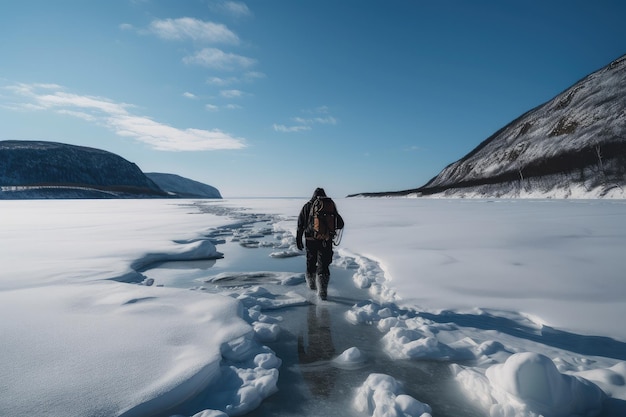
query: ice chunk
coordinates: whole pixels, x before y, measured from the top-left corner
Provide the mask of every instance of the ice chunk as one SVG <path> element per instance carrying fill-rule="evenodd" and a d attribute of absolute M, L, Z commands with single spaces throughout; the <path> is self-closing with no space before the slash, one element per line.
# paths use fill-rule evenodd
<path fill-rule="evenodd" d="M 351 347 L 343 352 L 342 354 L 335 358 L 333 362 L 337 367 L 344 368 L 357 368 L 361 366 L 365 363 L 365 357 L 359 349 L 355 347 Z"/>
<path fill-rule="evenodd" d="M 278 325 L 258 322 L 254 322 L 253 326 L 255 334 L 258 340 L 265 342 L 275 341 L 280 333 L 280 328 Z"/>
<path fill-rule="evenodd" d="M 372 416 L 401 417 L 430 417 L 431 409 L 429 405 L 418 401 L 412 397 L 403 393 L 401 384 L 391 376 L 383 374 L 370 374 L 367 379 L 357 391 L 354 401 L 354 406 L 357 411 L 366 413 Z"/>

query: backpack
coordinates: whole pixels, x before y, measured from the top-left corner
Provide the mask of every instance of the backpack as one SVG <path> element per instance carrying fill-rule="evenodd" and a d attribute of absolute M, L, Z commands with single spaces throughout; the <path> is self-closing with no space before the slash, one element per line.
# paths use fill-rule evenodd
<path fill-rule="evenodd" d="M 312 235 L 315 239 L 322 240 L 329 240 L 333 239 L 336 233 L 338 213 L 335 204 L 331 198 L 327 197 L 316 197 L 311 206 L 309 218 L 309 227 Z"/>

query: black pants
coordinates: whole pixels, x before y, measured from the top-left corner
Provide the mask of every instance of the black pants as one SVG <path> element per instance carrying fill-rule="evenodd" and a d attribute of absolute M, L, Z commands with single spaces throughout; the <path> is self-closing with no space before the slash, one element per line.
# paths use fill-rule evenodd
<path fill-rule="evenodd" d="M 329 266 L 331 264 L 333 256 L 333 246 L 331 240 L 325 241 L 307 238 L 305 241 L 306 242 L 307 268 L 307 273 L 322 275 L 330 275 Z"/>

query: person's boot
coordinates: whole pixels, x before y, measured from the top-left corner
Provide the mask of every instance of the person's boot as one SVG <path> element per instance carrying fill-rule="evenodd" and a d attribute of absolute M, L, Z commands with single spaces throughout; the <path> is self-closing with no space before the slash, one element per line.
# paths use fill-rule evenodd
<path fill-rule="evenodd" d="M 317 276 L 317 289 L 318 295 L 321 300 L 326 300 L 327 298 L 327 289 L 329 281 L 329 275 L 324 274 L 320 274 L 318 275 Z"/>
<path fill-rule="evenodd" d="M 315 273 L 311 273 L 307 272 L 305 276 L 306 282 L 308 286 L 311 290 L 315 290 L 317 289 L 316 282 Z"/>

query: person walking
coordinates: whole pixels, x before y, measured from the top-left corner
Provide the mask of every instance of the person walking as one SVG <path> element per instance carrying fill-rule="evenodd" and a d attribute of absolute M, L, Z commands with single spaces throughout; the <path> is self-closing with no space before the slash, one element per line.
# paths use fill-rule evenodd
<path fill-rule="evenodd" d="M 316 188 L 311 199 L 303 206 L 298 217 L 296 239 L 296 243 L 299 250 L 303 250 L 306 245 L 306 281 L 309 288 L 316 291 L 320 299 L 326 300 L 328 284 L 330 279 L 329 265 L 331 264 L 333 256 L 333 240 L 339 230 L 344 228 L 344 222 L 333 201 L 326 194 L 323 188 Z M 305 244 L 301 241 L 304 236 Z"/>

